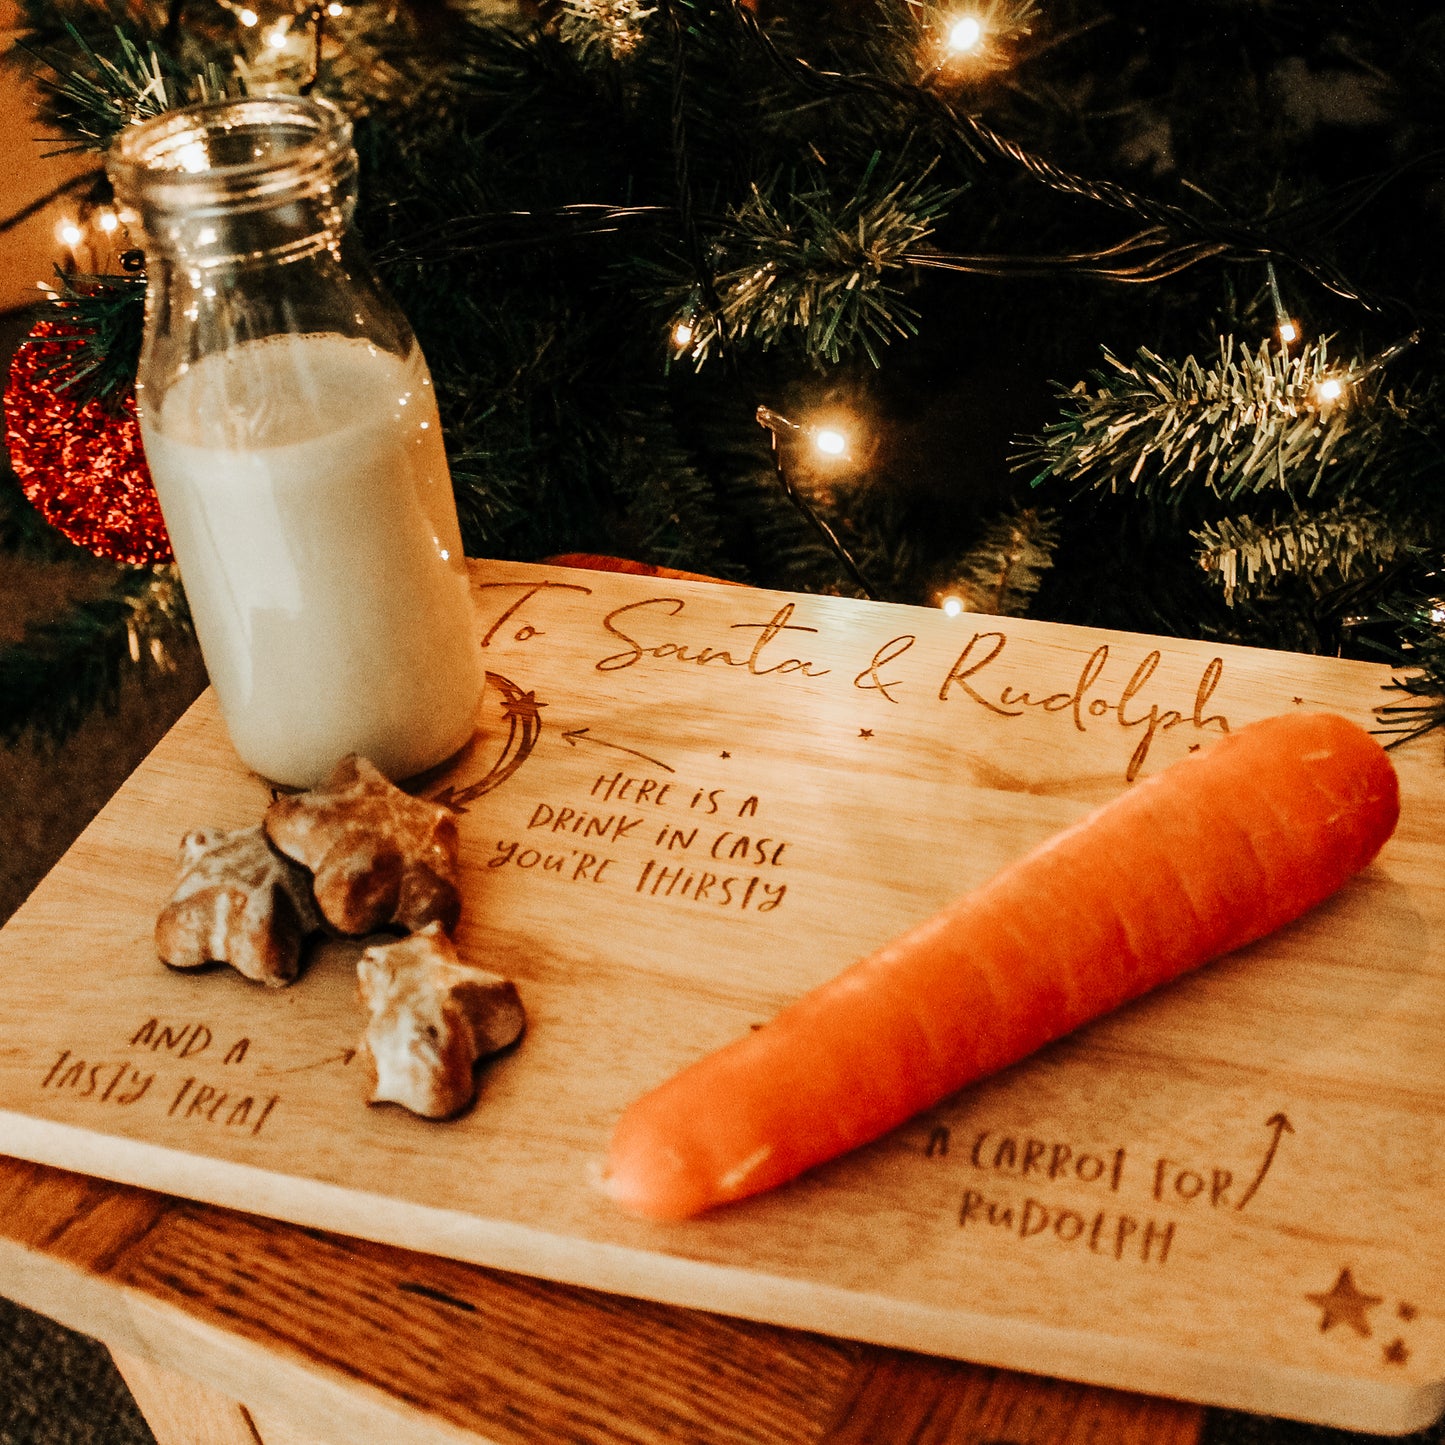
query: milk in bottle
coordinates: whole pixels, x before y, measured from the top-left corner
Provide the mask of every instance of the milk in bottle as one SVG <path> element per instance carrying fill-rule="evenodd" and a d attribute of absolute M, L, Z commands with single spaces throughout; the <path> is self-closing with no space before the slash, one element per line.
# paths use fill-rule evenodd
<path fill-rule="evenodd" d="M 434 397 L 421 353 L 400 359 L 362 340 L 324 334 L 270 337 L 202 358 L 168 390 L 157 414 L 143 413 L 144 445 L 208 667 L 233 741 L 242 759 L 274 781 L 304 785 L 325 776 L 343 751 L 360 751 L 391 777 L 407 777 L 459 750 L 471 735 L 483 679 L 460 540 Z M 243 446 L 234 434 L 237 413 L 255 417 Z"/>

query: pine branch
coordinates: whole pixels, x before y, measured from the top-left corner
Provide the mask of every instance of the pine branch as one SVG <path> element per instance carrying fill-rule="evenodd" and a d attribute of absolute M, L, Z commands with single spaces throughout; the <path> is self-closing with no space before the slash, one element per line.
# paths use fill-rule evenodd
<path fill-rule="evenodd" d="M 94 399 L 116 402 L 135 382 L 144 329 L 145 280 L 139 277 L 110 275 L 66 275 L 58 271 L 53 304 L 57 320 L 73 330 L 78 344 L 57 358 L 56 371 L 62 374 L 56 389 L 65 389 L 78 405 Z"/>
<path fill-rule="evenodd" d="M 1254 352 L 1223 337 L 1218 362 L 1208 367 L 1192 356 L 1178 364 L 1141 347 L 1132 364 L 1103 351 L 1113 373 L 1093 372 L 1094 390 L 1085 381 L 1061 393 L 1064 416 L 1022 446 L 1014 469 L 1036 468 L 1034 486 L 1052 478 L 1069 482 L 1076 489 L 1116 493 L 1131 490 L 1177 502 L 1189 487 L 1199 486 L 1224 499 L 1276 488 L 1295 498 L 1314 495 L 1329 474 L 1335 492 L 1359 483 L 1388 441 L 1390 429 L 1403 416 L 1403 408 L 1372 385 L 1383 359 L 1332 367 L 1324 340 L 1293 353 L 1264 343 Z"/>
<path fill-rule="evenodd" d="M 28 732 L 54 744 L 62 741 L 77 729 L 97 706 L 113 706 L 125 676 L 138 671 L 142 675 L 171 671 L 174 667 L 173 646 L 189 633 L 189 616 L 176 572 L 172 567 L 144 568 L 121 567 L 111 587 L 100 596 L 77 603 L 63 619 L 28 626 L 22 641 L 0 651 L 0 739 L 10 745 Z"/>
<path fill-rule="evenodd" d="M 644 0 L 563 0 L 557 29 L 563 42 L 576 48 L 584 59 L 609 57 L 613 61 L 624 60 L 633 54 L 643 42 L 646 32 L 646 22 L 656 14 L 657 6 L 646 4 Z"/>
<path fill-rule="evenodd" d="M 1282 576 L 1305 577 L 1315 590 L 1353 582 L 1419 548 L 1420 538 L 1410 547 L 1399 535 L 1398 521 L 1363 503 L 1347 500 L 1324 512 L 1312 515 L 1298 512 L 1260 524 L 1244 514 L 1207 524 L 1192 534 L 1200 544 L 1199 559 L 1202 568 L 1222 585 L 1226 602 L 1233 605 L 1239 595 L 1265 598 Z"/>
<path fill-rule="evenodd" d="M 1445 726 L 1445 599 L 1421 597 L 1396 603 L 1382 610 L 1386 618 L 1398 624 L 1399 651 L 1394 656 L 1404 671 L 1393 678 L 1389 686 L 1410 700 L 1381 705 L 1376 711 L 1387 731 L 1396 735 L 1391 747 Z"/>
<path fill-rule="evenodd" d="M 244 92 L 244 85 L 213 62 L 189 74 L 153 40 L 135 40 L 127 30 L 116 27 L 112 52 L 106 55 L 67 19 L 64 27 L 73 59 L 52 48 L 33 51 L 37 60 L 52 71 L 54 78 L 42 82 L 49 95 L 48 118 L 74 139 L 54 152 L 105 151 L 114 137 L 128 126 L 193 102 L 213 100 Z"/>
<path fill-rule="evenodd" d="M 804 185 L 775 185 L 779 200 L 754 185 L 747 200 L 728 214 L 713 242 L 723 259 L 713 277 L 722 309 L 698 315 L 688 352 L 699 366 L 723 347 L 753 346 L 766 351 L 795 336 L 810 357 L 835 363 L 859 347 L 877 367 L 881 345 L 917 334 L 918 314 L 903 300 L 909 251 L 929 232 L 959 191 L 923 184 L 933 167 L 910 179 L 903 179 L 901 165 L 885 176 L 876 152 L 851 195 L 837 196 L 837 188 L 815 171 Z M 679 305 L 689 304 L 691 289 L 678 295 Z"/>
<path fill-rule="evenodd" d="M 72 139 L 61 151 L 102 150 L 125 125 L 191 103 L 252 94 L 320 91 L 357 116 L 378 109 L 410 111 L 429 120 L 445 109 L 454 88 L 455 55 L 446 36 L 423 34 L 421 6 L 348 4 L 335 17 L 313 5 L 248 26 L 239 18 L 247 6 L 203 4 L 189 6 L 179 27 L 171 23 L 178 10 L 175 0 L 23 0 L 26 26 L 20 46 L 53 74 L 42 82 L 44 119 Z"/>
<path fill-rule="evenodd" d="M 1058 517 L 1053 512 L 1030 507 L 1016 509 L 995 519 L 985 530 L 981 539 L 964 554 L 953 570 L 952 580 L 942 591 L 958 596 L 966 610 L 1004 616 L 1024 615 L 1042 580 L 1042 573 L 1051 567 L 1059 539 Z"/>
<path fill-rule="evenodd" d="M 1400 303 L 1356 284 L 1326 257 L 1313 253 L 1293 235 L 1273 236 L 1262 221 L 1239 219 L 1216 203 L 1208 213 L 1196 213 L 1130 188 L 1111 179 L 1076 174 L 986 122 L 974 107 L 951 101 L 929 80 L 903 79 L 891 68 L 851 69 L 814 66 L 800 56 L 788 54 L 751 12 L 739 6 L 734 8 L 739 23 L 763 57 L 795 87 L 810 92 L 820 104 L 891 109 L 913 116 L 912 129 L 934 136 L 955 160 L 971 161 L 990 169 L 1007 168 L 1060 196 L 1078 197 L 1142 223 L 1146 229 L 1125 244 L 1136 245 L 1148 238 L 1169 237 L 1178 256 L 1172 268 L 1155 263 L 1158 278 L 1211 256 L 1287 260 L 1325 289 L 1367 311 L 1382 313 L 1402 310 Z"/>

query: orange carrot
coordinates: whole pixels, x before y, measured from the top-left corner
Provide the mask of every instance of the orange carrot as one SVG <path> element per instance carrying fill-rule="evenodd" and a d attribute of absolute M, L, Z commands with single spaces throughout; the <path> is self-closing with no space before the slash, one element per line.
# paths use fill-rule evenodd
<path fill-rule="evenodd" d="M 992 880 L 788 1007 L 767 1025 L 704 1058 L 628 1107 L 614 1131 L 605 1178 L 608 1192 L 629 1213 L 676 1220 L 771 1187 L 879 1136 L 951 1093 L 1211 958 L 1257 940 L 1318 904 L 1369 863 L 1392 832 L 1398 816 L 1398 781 L 1384 750 L 1357 725 L 1331 714 L 1288 714 L 1253 724 L 1131 789 L 998 873 Z"/>

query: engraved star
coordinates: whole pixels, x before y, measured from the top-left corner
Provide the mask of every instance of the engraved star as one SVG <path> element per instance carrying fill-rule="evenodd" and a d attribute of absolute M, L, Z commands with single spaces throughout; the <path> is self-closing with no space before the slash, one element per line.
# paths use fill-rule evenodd
<path fill-rule="evenodd" d="M 1401 1365 L 1405 1364 L 1408 1360 L 1410 1352 L 1402 1339 L 1397 1337 L 1383 1350 L 1383 1357 L 1386 1363 Z"/>
<path fill-rule="evenodd" d="M 860 727 L 858 736 L 862 739 L 871 739 L 873 736 L 873 730 Z"/>
<path fill-rule="evenodd" d="M 1360 1291 L 1353 1280 L 1351 1270 L 1345 1266 L 1329 1292 L 1306 1294 L 1306 1299 L 1322 1308 L 1321 1333 L 1338 1323 L 1346 1323 L 1363 1338 L 1369 1338 L 1372 1332 L 1367 1316 L 1368 1311 L 1382 1303 L 1383 1297 L 1371 1296 Z"/>
<path fill-rule="evenodd" d="M 1294 696 L 1291 701 L 1296 705 L 1301 705 L 1304 701 L 1301 696 Z"/>
<path fill-rule="evenodd" d="M 1191 753 L 1198 752 L 1201 748 L 1201 744 L 1196 743 L 1190 745 L 1188 751 Z"/>
<path fill-rule="evenodd" d="M 720 753 L 720 757 L 723 759 L 730 759 L 731 755 L 729 751 L 725 750 Z"/>
<path fill-rule="evenodd" d="M 547 704 L 538 702 L 532 690 L 506 699 L 503 707 L 504 715 L 510 718 L 527 719 L 539 719 L 539 709 Z"/>

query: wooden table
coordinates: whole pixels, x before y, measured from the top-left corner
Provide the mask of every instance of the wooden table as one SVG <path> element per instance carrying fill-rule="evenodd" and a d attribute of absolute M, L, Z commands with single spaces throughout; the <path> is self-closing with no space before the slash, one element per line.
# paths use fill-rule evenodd
<path fill-rule="evenodd" d="M 106 1342 L 161 1445 L 359 1445 L 437 1445 L 445 1440 L 517 1445 L 1084 1445 L 1195 1445 L 1205 1414 L 1199 1407 L 967 1365 L 591 1292 L 336 1236 L 9 1159 L 0 1159 L 0 1293 Z"/>

